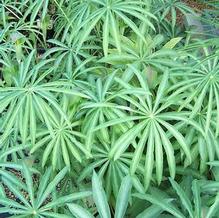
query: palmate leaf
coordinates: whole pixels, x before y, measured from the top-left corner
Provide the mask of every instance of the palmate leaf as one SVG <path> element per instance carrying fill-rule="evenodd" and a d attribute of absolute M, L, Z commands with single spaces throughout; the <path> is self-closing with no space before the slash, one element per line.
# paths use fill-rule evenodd
<path fill-rule="evenodd" d="M 92 88 L 84 91 L 90 98 L 89 100 L 81 104 L 81 113 L 86 116 L 83 119 L 82 129 L 83 133 L 87 136 L 86 141 L 86 148 L 91 151 L 92 147 L 92 144 L 98 137 L 99 141 L 109 143 L 110 141 L 110 137 L 109 132 L 107 128 L 103 128 L 99 131 L 93 133 L 93 129 L 100 124 L 109 120 L 118 118 L 126 116 L 125 110 L 133 110 L 129 107 L 120 105 L 119 103 L 119 99 L 121 92 L 115 88 L 113 91 L 113 87 L 115 84 L 114 80 L 116 73 L 115 71 L 103 80 L 99 78 L 97 80 L 92 75 L 89 79 L 89 82 Z M 121 132 L 125 132 L 132 124 L 130 121 L 128 124 L 121 124 L 115 127 L 114 129 L 117 133 Z M 117 102 L 114 102 L 116 98 Z"/>
<path fill-rule="evenodd" d="M 206 114 L 205 112 L 201 112 L 193 118 L 203 130 L 203 131 L 196 131 L 192 125 L 191 126 L 187 126 L 187 129 L 181 128 L 180 127 L 180 131 L 184 134 L 186 134 L 185 138 L 191 149 L 191 152 L 192 162 L 197 162 L 195 163 L 199 165 L 200 172 L 202 173 L 206 171 L 208 166 L 207 167 L 207 162 L 216 160 L 219 156 L 218 141 L 217 137 L 215 137 L 214 128 L 209 128 L 207 133 L 205 133 L 204 128 L 205 130 L 206 120 Z M 193 105 L 190 104 L 187 108 L 191 110 L 193 109 Z M 191 116 L 191 112 L 187 112 L 187 116 Z M 185 161 L 185 165 L 188 165 L 187 161 Z"/>
<path fill-rule="evenodd" d="M 57 71 L 57 70 L 62 71 L 64 70 L 66 72 L 65 74 L 67 78 L 68 79 L 72 79 L 73 69 L 74 65 L 78 66 L 82 63 L 84 59 L 89 60 L 92 56 L 89 54 L 88 49 L 92 49 L 92 45 L 88 48 L 84 47 L 82 47 L 80 51 L 76 51 L 76 44 L 77 44 L 76 40 L 70 40 L 63 42 L 59 41 L 55 39 L 51 39 L 47 41 L 54 46 L 50 49 L 49 49 L 44 53 L 42 58 L 45 59 L 51 56 L 55 58 L 54 63 L 54 70 Z"/>
<path fill-rule="evenodd" d="M 57 6 L 58 10 L 57 11 L 57 21 L 56 23 L 57 25 L 54 30 L 55 30 L 55 38 L 61 38 L 62 43 L 66 38 L 67 40 L 69 32 L 73 31 L 72 33 L 76 34 L 75 33 L 75 27 L 79 25 L 87 16 L 86 12 L 85 14 L 86 9 L 89 11 L 91 9 L 88 1 L 80 1 L 80 5 L 78 1 L 79 0 L 76 0 L 72 1 L 67 3 L 69 4 L 64 4 L 64 2 L 59 2 L 55 0 L 56 1 L 54 1 Z"/>
<path fill-rule="evenodd" d="M 78 19 L 82 21 L 76 25 L 79 25 L 79 29 L 82 29 L 81 36 L 82 36 L 78 43 L 78 51 L 84 42 L 88 37 L 90 33 L 99 23 L 103 23 L 102 26 L 102 33 L 104 53 L 106 55 L 108 54 L 109 40 L 109 35 L 115 40 L 116 46 L 119 52 L 121 52 L 121 43 L 119 26 L 119 22 L 120 18 L 134 33 L 138 35 L 144 40 L 144 38 L 136 24 L 129 17 L 133 17 L 137 20 L 139 20 L 144 23 L 151 28 L 154 29 L 154 27 L 150 20 L 151 18 L 156 19 L 148 10 L 149 5 L 145 2 L 141 1 L 134 1 L 128 0 L 124 1 L 118 0 L 109 1 L 106 0 L 102 1 L 95 1 L 87 2 L 78 6 L 76 6 L 77 10 L 83 11 L 82 16 L 86 19 Z M 80 1 L 76 1 L 78 5 Z M 77 30 L 75 34 L 76 36 L 78 31 Z"/>
<path fill-rule="evenodd" d="M 132 157 L 132 153 L 130 152 L 125 152 L 115 161 L 113 157 L 111 158 L 109 157 L 109 153 L 115 139 L 114 135 L 112 135 L 112 145 L 105 143 L 94 144 L 92 152 L 93 158 L 88 160 L 89 161 L 84 162 L 84 166 L 86 166 L 80 174 L 78 181 L 80 183 L 88 179 L 94 169 L 97 172 L 102 179 L 104 183 L 107 196 L 109 198 L 113 195 L 116 199 L 119 194 L 119 188 L 123 178 L 129 174 L 129 170 L 131 165 Z M 141 173 L 141 175 L 144 171 L 144 168 L 142 163 L 137 166 L 136 171 L 137 173 Z"/>
<path fill-rule="evenodd" d="M 187 95 L 179 109 L 180 110 L 188 106 L 189 103 L 193 104 L 192 112 L 190 117 L 193 117 L 199 113 L 201 113 L 206 107 L 206 114 L 205 133 L 207 134 L 208 131 L 213 122 L 218 122 L 219 118 L 219 101 L 218 92 L 219 70 L 218 57 L 207 56 L 204 60 L 196 60 L 196 65 L 191 69 L 186 71 L 183 75 L 179 73 L 179 71 L 175 72 L 171 75 L 176 78 L 188 78 L 190 82 L 186 84 L 184 80 L 179 81 L 170 88 L 170 92 L 175 91 L 169 98 L 173 97 L 182 93 L 186 91 Z M 215 133 L 217 137 L 219 133 L 219 128 L 216 124 Z M 212 115 L 214 110 L 216 110 L 216 116 Z M 206 55 L 208 55 L 207 49 L 205 49 Z"/>
<path fill-rule="evenodd" d="M 117 51 L 112 51 L 108 56 L 104 57 L 99 60 L 100 63 L 107 63 L 111 64 L 115 66 L 123 67 L 127 66 L 123 64 L 136 64 L 139 70 L 143 70 L 147 71 L 149 66 L 156 71 L 163 71 L 164 67 L 175 67 L 180 64 L 174 60 L 177 55 L 176 51 L 168 48 L 162 47 L 161 46 L 164 40 L 163 36 L 158 34 L 153 37 L 149 36 L 143 41 L 141 37 L 137 36 L 131 38 L 123 36 L 121 38 L 121 46 L 122 52 L 118 53 Z M 140 28 L 141 35 L 147 34 L 147 29 L 143 24 Z M 113 40 L 110 44 L 116 44 Z M 160 45 L 161 49 L 157 50 Z"/>
<path fill-rule="evenodd" d="M 141 112 L 141 116 L 139 115 L 132 118 L 139 121 L 125 133 L 120 136 L 111 149 L 109 155 L 115 160 L 119 159 L 123 152 L 127 150 L 138 136 L 141 134 L 138 144 L 134 146 L 135 150 L 133 157 L 133 160 L 131 168 L 131 173 L 134 174 L 137 167 L 146 147 L 144 182 L 145 188 L 147 189 L 150 183 L 154 166 L 153 162 L 156 161 L 157 182 L 160 183 L 162 178 L 163 158 L 160 158 L 165 151 L 171 177 L 174 178 L 175 174 L 175 156 L 174 154 L 176 149 L 171 142 L 173 137 L 181 148 L 189 164 L 192 161 L 191 156 L 190 149 L 183 135 L 178 130 L 176 127 L 179 124 L 175 123 L 181 121 L 186 123 L 188 119 L 184 113 L 165 112 L 166 108 L 169 107 L 170 102 L 164 103 L 166 88 L 168 85 L 168 73 L 165 73 L 163 77 L 155 97 L 154 101 L 150 95 L 136 95 L 136 99 L 128 97 L 128 95 L 120 96 L 135 107 L 131 108 L 139 107 L 137 109 Z M 142 73 L 132 66 L 131 67 L 144 89 L 148 89 L 146 81 Z M 98 126 L 95 130 L 96 130 L 110 126 L 116 123 L 120 123 L 127 122 L 128 119 L 124 117 L 116 121 L 110 121 Z M 192 124 L 195 128 L 201 129 L 194 121 Z M 175 124 L 169 121 L 174 120 Z"/>
<path fill-rule="evenodd" d="M 182 21 L 182 16 L 194 12 L 182 1 L 176 0 L 21 0 L 0 0 L 0 7 L 0 214 L 9 212 L 12 218 L 43 218 L 104 217 L 171 218 L 175 217 L 186 218 L 219 218 L 219 174 L 218 170 L 219 148 L 219 125 L 218 62 L 219 46 L 218 39 L 206 40 L 190 31 L 186 25 L 176 25 Z M 200 12 L 204 22 L 208 15 L 214 28 L 218 26 L 218 20 L 215 1 L 204 1 L 190 5 L 205 7 L 212 5 Z"/>
<path fill-rule="evenodd" d="M 2 174 L 2 183 L 10 189 L 10 190 L 15 196 L 18 202 L 15 200 L 8 199 L 7 197 L 1 197 L 0 202 L 2 204 L 9 214 L 14 215 L 13 217 L 28 217 L 32 216 L 43 217 L 57 217 L 62 215 L 56 210 L 64 204 L 90 196 L 92 192 L 86 191 L 71 194 L 64 196 L 56 196 L 56 198 L 53 197 L 52 192 L 56 190 L 56 187 L 64 177 L 68 171 L 67 167 L 61 170 L 55 177 L 51 179 L 51 168 L 48 168 L 43 176 L 39 178 L 39 183 L 34 185 L 33 178 L 33 174 L 24 163 L 21 171 L 26 182 L 21 181 L 22 178 L 18 178 L 17 176 L 14 176 L 13 180 L 8 180 L 7 174 Z M 21 186 L 16 184 L 21 184 Z"/>
<path fill-rule="evenodd" d="M 11 85 L 11 87 L 0 87 L 0 110 L 3 117 L 3 122 L 1 129 L 3 132 L 0 139 L 1 143 L 5 141 L 12 130 L 16 125 L 16 123 L 19 123 L 18 127 L 21 138 L 23 143 L 25 143 L 29 135 L 31 136 L 31 140 L 33 144 L 35 143 L 37 123 L 38 121 L 44 122 L 51 133 L 51 135 L 53 131 L 51 122 L 53 116 L 54 117 L 56 112 L 57 113 L 64 117 L 67 122 L 67 117 L 57 102 L 56 95 L 53 93 L 65 93 L 65 94 L 81 96 L 85 97 L 85 95 L 75 88 L 73 84 L 63 81 L 58 81 L 43 83 L 44 79 L 51 71 L 51 69 L 44 69 L 46 65 L 50 63 L 52 60 L 47 60 L 40 62 L 36 65 L 32 67 L 35 51 L 33 51 L 25 60 L 20 66 L 17 77 L 14 77 L 14 84 Z"/>
<path fill-rule="evenodd" d="M 64 165 L 70 167 L 75 160 L 80 162 L 84 159 L 83 155 L 90 157 L 92 156 L 90 152 L 85 147 L 84 143 L 85 136 L 76 129 L 80 126 L 80 121 L 75 119 L 73 113 L 68 112 L 70 100 L 67 96 L 63 96 L 62 105 L 62 111 L 67 115 L 67 121 L 64 116 L 58 117 L 60 116 L 53 116 L 51 121 L 53 132 L 52 136 L 50 131 L 44 128 L 37 130 L 36 141 L 37 141 L 30 151 L 30 153 L 39 152 L 39 153 L 43 152 L 42 161 L 42 166 L 45 166 L 46 162 L 50 159 L 51 162 L 54 169 L 62 167 L 64 161 Z M 41 150 L 43 147 L 43 151 Z"/>

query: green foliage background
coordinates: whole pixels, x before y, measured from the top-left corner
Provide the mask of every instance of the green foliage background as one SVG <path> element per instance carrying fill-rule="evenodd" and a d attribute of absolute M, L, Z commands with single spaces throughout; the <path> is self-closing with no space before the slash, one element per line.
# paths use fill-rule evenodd
<path fill-rule="evenodd" d="M 29 217 L 42 218 L 52 217 L 71 218 L 114 217 L 161 218 L 168 217 L 215 218 L 219 217 L 219 80 L 219 1 L 195 1 L 202 9 L 194 8 L 179 0 L 25 0 L 18 1 L 1 0 L 0 6 L 0 214 L 8 213 L 15 218 Z"/>

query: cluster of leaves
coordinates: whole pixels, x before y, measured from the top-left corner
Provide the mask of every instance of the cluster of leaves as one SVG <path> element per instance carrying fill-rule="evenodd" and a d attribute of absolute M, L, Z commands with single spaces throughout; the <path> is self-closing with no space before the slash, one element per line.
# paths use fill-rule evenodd
<path fill-rule="evenodd" d="M 184 25 L 177 17 L 195 17 L 203 12 L 190 7 L 180 0 L 36 0 L 23 0 L 19 1 L 1 0 L 0 5 L 0 195 L 0 213 L 7 213 L 16 218 L 70 217 L 85 218 L 99 217 L 106 218 L 139 217 L 137 218 L 174 217 L 208 218 L 219 217 L 219 160 L 219 41 L 217 37 L 209 38 L 209 34 L 193 32 Z M 219 26 L 218 2 L 212 0 L 207 8 L 214 14 L 214 28 Z M 206 12 L 201 18 L 206 19 Z"/>

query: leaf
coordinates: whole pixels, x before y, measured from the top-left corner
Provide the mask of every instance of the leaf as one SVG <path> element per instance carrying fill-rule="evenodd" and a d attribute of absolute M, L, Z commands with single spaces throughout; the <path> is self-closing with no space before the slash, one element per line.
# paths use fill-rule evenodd
<path fill-rule="evenodd" d="M 75 218 L 91 218 L 95 217 L 91 215 L 87 210 L 76 204 L 70 203 L 72 204 L 67 204 L 68 207 L 72 214 L 72 216 L 73 214 Z"/>
<path fill-rule="evenodd" d="M 104 56 L 107 56 L 108 54 L 109 37 L 109 14 L 107 11 L 106 16 L 106 18 L 104 22 L 103 29 L 103 46 Z"/>
<path fill-rule="evenodd" d="M 159 206 L 162 210 L 166 211 L 173 215 L 174 217 L 181 218 L 185 218 L 185 216 L 173 206 L 168 203 L 168 199 L 158 199 L 152 195 L 146 194 L 134 194 L 134 196 L 139 198 L 143 200 L 149 201 L 151 204 Z"/>
<path fill-rule="evenodd" d="M 180 199 L 182 203 L 182 204 L 189 213 L 190 217 L 193 217 L 193 212 L 192 205 L 188 197 L 184 191 L 173 179 L 169 178 L 169 179 L 171 183 L 171 184 L 177 193 L 180 198 Z"/>
<path fill-rule="evenodd" d="M 210 218 L 214 217 L 215 213 L 218 212 L 219 208 L 219 195 L 218 193 L 213 204 L 209 209 L 207 215 L 206 213 L 206 218 Z"/>
<path fill-rule="evenodd" d="M 164 45 L 163 48 L 168 49 L 172 49 L 184 38 L 180 37 L 175 37 L 177 38 L 173 38 Z"/>
<path fill-rule="evenodd" d="M 139 214 L 138 215 L 136 218 L 150 218 L 159 217 L 159 216 L 162 212 L 163 211 L 160 207 L 156 205 L 151 205 L 153 206 L 148 207 L 142 212 Z"/>
<path fill-rule="evenodd" d="M 23 195 L 23 194 L 19 188 L 19 187 L 14 186 L 14 184 L 4 178 L 2 180 L 3 182 L 16 197 L 17 198 L 28 208 L 31 208 L 31 206 L 29 202 L 27 200 Z"/>
<path fill-rule="evenodd" d="M 110 23 L 112 27 L 112 34 L 115 40 L 116 46 L 118 50 L 119 53 L 121 53 L 121 49 L 120 36 L 118 28 L 117 22 L 115 18 L 113 13 L 111 12 L 109 12 L 110 22 Z"/>
<path fill-rule="evenodd" d="M 149 124 L 150 126 L 150 130 L 147 143 L 147 147 L 145 163 L 144 181 L 145 190 L 147 190 L 149 186 L 150 182 L 152 178 L 152 174 L 154 163 L 154 131 L 154 125 L 153 121 Z"/>
<path fill-rule="evenodd" d="M 108 205 L 106 196 L 99 177 L 98 176 L 94 170 L 92 178 L 92 184 L 93 198 L 98 211 L 101 218 L 111 218 L 109 205 Z"/>
<path fill-rule="evenodd" d="M 181 133 L 176 130 L 168 123 L 164 121 L 160 120 L 159 121 L 160 123 L 165 126 L 168 130 L 177 140 L 180 145 L 184 151 L 188 159 L 189 163 L 193 162 L 192 161 L 190 150 L 184 138 Z"/>
<path fill-rule="evenodd" d="M 63 196 L 64 197 L 60 197 L 48 203 L 44 206 L 40 208 L 40 211 L 49 210 L 54 207 L 59 206 L 61 206 L 67 203 L 81 199 L 85 199 L 85 198 L 90 196 L 93 194 L 89 191 L 85 191 L 83 192 L 79 192 Z"/>
<path fill-rule="evenodd" d="M 127 148 L 133 141 L 137 136 L 142 129 L 143 129 L 146 124 L 146 122 L 140 122 L 139 124 L 129 130 L 118 139 L 113 146 L 109 154 L 112 159 L 113 156 L 114 160 L 117 160 L 123 153 Z"/>
<path fill-rule="evenodd" d="M 130 172 L 132 176 L 136 171 L 138 167 L 139 163 L 140 162 L 143 151 L 143 150 L 145 147 L 145 143 L 147 140 L 149 133 L 148 128 L 149 130 L 148 125 L 143 132 L 141 137 L 139 143 L 138 143 L 132 158 L 132 162 L 130 168 Z"/>
<path fill-rule="evenodd" d="M 163 146 L 166 154 L 167 156 L 167 160 L 168 164 L 171 177 L 173 178 L 175 177 L 176 169 L 176 165 L 175 160 L 174 151 L 171 144 L 169 140 L 162 129 L 159 124 L 155 123 L 156 126 L 160 136 L 162 143 Z"/>
<path fill-rule="evenodd" d="M 48 185 L 44 192 L 40 197 L 39 195 L 39 199 L 38 202 L 37 207 L 41 206 L 42 204 L 51 192 L 55 189 L 59 182 L 63 179 L 66 174 L 68 170 L 68 167 L 66 167 L 62 169 L 55 177 Z"/>
<path fill-rule="evenodd" d="M 165 72 L 162 78 L 162 80 L 160 84 L 156 95 L 156 99 L 154 104 L 153 111 L 154 112 L 156 111 L 158 106 L 165 91 L 166 87 L 168 87 L 168 80 L 169 76 L 168 72 Z"/>
<path fill-rule="evenodd" d="M 115 217 L 116 218 L 122 218 L 125 216 L 126 208 L 127 210 L 129 196 L 132 185 L 131 178 L 128 176 L 126 176 L 122 181 L 117 198 L 116 202 Z"/>
<path fill-rule="evenodd" d="M 197 180 L 193 180 L 192 185 L 192 190 L 194 198 L 195 212 L 195 213 L 197 217 L 197 218 L 201 218 L 201 208 L 202 210 L 201 203 L 200 188 Z"/>
<path fill-rule="evenodd" d="M 23 172 L 25 180 L 27 186 L 27 190 L 31 201 L 31 204 L 34 208 L 35 204 L 34 195 L 33 187 L 33 183 L 32 176 L 27 166 L 26 165 L 26 164 L 21 165 L 23 166 Z"/>
<path fill-rule="evenodd" d="M 155 144 L 155 158 L 156 172 L 156 176 L 158 184 L 158 185 L 160 184 L 162 180 L 163 170 L 163 151 L 161 139 L 156 127 L 157 126 L 154 126 L 154 130 Z"/>

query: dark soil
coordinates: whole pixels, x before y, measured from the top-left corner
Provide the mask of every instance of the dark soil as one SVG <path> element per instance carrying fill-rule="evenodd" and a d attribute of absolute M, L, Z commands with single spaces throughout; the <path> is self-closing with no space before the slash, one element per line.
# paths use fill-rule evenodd
<path fill-rule="evenodd" d="M 205 10 L 208 9 L 214 9 L 211 6 L 205 3 L 200 1 L 201 0 L 182 0 L 182 2 L 183 2 L 188 6 L 193 9 L 196 13 L 201 13 Z M 177 11 L 177 22 L 179 25 L 183 25 L 184 21 L 184 15 L 179 11 Z"/>
<path fill-rule="evenodd" d="M 211 7 L 207 4 L 203 2 L 196 0 L 183 0 L 183 2 L 185 2 L 188 6 L 192 8 L 196 11 L 202 11 L 206 9 L 210 9 Z"/>

